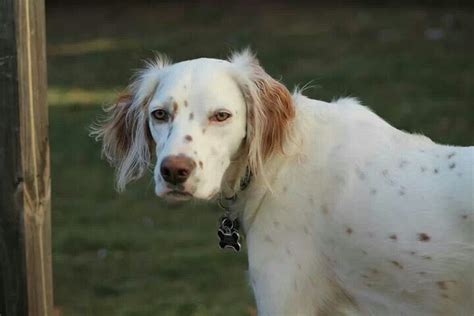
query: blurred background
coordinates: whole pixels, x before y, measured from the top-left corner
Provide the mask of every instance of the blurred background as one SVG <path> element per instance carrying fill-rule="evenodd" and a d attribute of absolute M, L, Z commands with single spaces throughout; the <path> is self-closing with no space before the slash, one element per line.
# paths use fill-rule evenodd
<path fill-rule="evenodd" d="M 63 315 L 255 315 L 254 303 L 246 278 L 246 253 L 235 254 L 217 249 L 216 224 L 221 212 L 217 206 L 194 202 L 183 205 L 168 205 L 154 198 L 151 176 L 129 186 L 127 191 L 120 195 L 113 190 L 113 171 L 100 157 L 100 146 L 88 137 L 88 126 L 101 114 L 101 107 L 111 102 L 116 94 L 126 87 L 130 77 L 156 51 L 167 54 L 176 61 L 204 56 L 225 58 L 231 50 L 251 46 L 270 75 L 282 80 L 289 88 L 310 82 L 313 87 L 305 92 L 311 97 L 328 101 L 339 96 L 355 96 L 397 128 L 424 134 L 438 142 L 465 145 L 474 144 L 474 11 L 462 2 L 420 2 L 416 5 L 401 5 L 393 1 L 382 7 L 365 2 L 342 5 L 338 2 L 326 1 L 319 5 L 300 2 L 249 1 L 228 3 L 212 1 L 189 2 L 115 1 L 47 1 L 47 18 L 50 131 L 52 170 L 52 204 L 54 290 L 56 310 Z"/>

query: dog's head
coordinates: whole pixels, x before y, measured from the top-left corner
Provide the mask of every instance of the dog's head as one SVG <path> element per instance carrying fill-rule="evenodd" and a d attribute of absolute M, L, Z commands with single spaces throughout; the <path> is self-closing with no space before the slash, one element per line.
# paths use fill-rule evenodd
<path fill-rule="evenodd" d="M 225 186 L 231 189 L 235 187 L 243 171 L 248 167 L 256 175 L 260 174 L 264 162 L 274 154 L 282 151 L 289 132 L 289 128 L 294 112 L 291 96 L 286 88 L 266 73 L 248 50 L 231 56 L 229 61 L 202 58 L 173 64 L 165 57 L 160 56 L 137 75 L 125 94 L 121 95 L 116 103 L 107 110 L 108 118 L 93 132 L 98 138 L 102 138 L 104 155 L 117 169 L 117 188 L 122 191 L 127 183 L 141 176 L 154 162 L 155 191 L 158 196 L 173 199 L 186 199 L 190 198 L 211 199 Z"/>

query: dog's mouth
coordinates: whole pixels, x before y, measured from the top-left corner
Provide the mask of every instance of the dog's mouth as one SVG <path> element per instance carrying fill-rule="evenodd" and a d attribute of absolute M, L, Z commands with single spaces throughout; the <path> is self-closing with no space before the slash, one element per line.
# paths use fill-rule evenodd
<path fill-rule="evenodd" d="M 165 197 L 174 200 L 179 201 L 183 201 L 191 199 L 194 196 L 190 193 L 185 191 L 177 190 L 171 190 L 165 193 Z"/>

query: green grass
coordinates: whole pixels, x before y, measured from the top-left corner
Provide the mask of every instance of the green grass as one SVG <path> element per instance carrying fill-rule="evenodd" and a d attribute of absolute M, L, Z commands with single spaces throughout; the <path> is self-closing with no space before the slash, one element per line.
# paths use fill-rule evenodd
<path fill-rule="evenodd" d="M 185 205 L 167 205 L 155 198 L 150 177 L 129 186 L 128 191 L 120 195 L 113 191 L 113 170 L 100 160 L 99 146 L 87 136 L 87 127 L 100 113 L 100 106 L 110 101 L 116 93 L 125 87 L 133 70 L 141 66 L 143 59 L 151 57 L 153 50 L 166 53 L 176 60 L 205 56 L 226 57 L 231 49 L 250 46 L 257 51 L 261 62 L 272 75 L 283 80 L 290 87 L 311 81 L 315 88 L 307 91 L 308 96 L 325 100 L 340 96 L 356 96 L 396 127 L 424 134 L 439 142 L 467 145 L 473 143 L 474 63 L 474 12 L 465 10 L 408 8 L 404 9 L 332 8 L 268 6 L 235 7 L 231 9 L 198 5 L 177 6 L 168 4 L 156 6 L 72 7 L 48 9 L 47 14 L 50 120 L 53 197 L 53 249 L 55 304 L 67 315 L 251 315 L 254 303 L 246 281 L 246 255 L 223 252 L 217 248 L 215 225 L 221 211 L 215 206 L 195 202 Z M 428 40 L 424 33 L 431 28 L 443 29 L 444 37 L 438 40 Z"/>

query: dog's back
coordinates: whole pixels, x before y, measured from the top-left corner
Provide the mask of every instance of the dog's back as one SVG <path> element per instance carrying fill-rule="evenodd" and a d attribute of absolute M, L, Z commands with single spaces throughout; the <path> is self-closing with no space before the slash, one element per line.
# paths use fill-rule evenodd
<path fill-rule="evenodd" d="M 305 316 L 313 307 L 308 303 L 320 300 L 318 310 L 331 311 L 342 301 L 353 306 L 362 315 L 471 315 L 473 288 L 473 181 L 474 149 L 439 145 L 423 136 L 405 133 L 394 128 L 353 99 L 345 99 L 329 104 L 295 95 L 297 113 L 296 128 L 303 143 L 300 154 L 290 159 L 275 162 L 273 188 L 275 192 L 271 198 L 266 197 L 248 233 L 250 264 L 256 289 L 263 303 L 271 296 L 274 301 L 268 305 L 277 306 L 278 296 L 293 298 L 298 307 L 293 308 Z M 287 275 L 279 282 L 261 276 L 268 274 Z M 271 285 L 272 289 L 265 289 L 265 284 Z"/>

